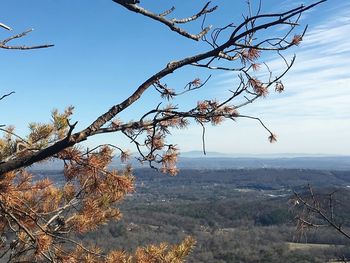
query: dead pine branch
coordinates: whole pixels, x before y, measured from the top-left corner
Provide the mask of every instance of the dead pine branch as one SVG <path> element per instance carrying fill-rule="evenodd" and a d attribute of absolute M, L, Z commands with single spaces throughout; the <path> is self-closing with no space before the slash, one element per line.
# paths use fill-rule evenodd
<path fill-rule="evenodd" d="M 0 211 L 0 232 L 13 237 L 13 241 L 5 240 L 0 249 L 0 258 L 9 257 L 9 262 L 142 262 L 139 258 L 154 262 L 164 262 L 164 257 L 170 262 L 183 262 L 196 243 L 192 237 L 185 238 L 179 245 L 170 246 L 166 244 L 139 248 L 135 254 L 115 249 L 108 254 L 100 248 L 86 245 L 76 239 L 77 234 L 83 235 L 113 220 L 120 220 L 122 215 L 118 207 L 125 197 L 136 190 L 131 166 L 127 165 L 118 170 L 110 166 L 116 155 L 125 163 L 130 157 L 130 151 L 123 146 L 117 138 L 127 138 L 137 151 L 136 158 L 150 167 L 171 175 L 178 174 L 177 162 L 180 150 L 176 143 L 170 141 L 172 132 L 177 129 L 185 129 L 191 124 L 197 124 L 202 128 L 201 141 L 204 154 L 206 153 L 206 127 L 219 125 L 228 120 L 235 124 L 238 117 L 256 121 L 265 129 L 269 142 L 275 142 L 277 137 L 259 116 L 244 115 L 244 110 L 259 99 L 263 99 L 273 92 L 282 93 L 285 89 L 281 79 L 292 69 L 295 57 L 288 61 L 283 52 L 302 43 L 306 26 L 299 31 L 300 17 L 309 10 L 324 2 L 324 0 L 278 13 L 261 13 L 261 2 L 254 13 L 253 4 L 248 1 L 248 12 L 240 24 L 234 25 L 232 20 L 229 24 L 218 26 L 211 31 L 212 26 L 206 26 L 206 17 L 221 10 L 209 2 L 185 18 L 175 17 L 176 7 L 165 7 L 163 12 L 157 13 L 142 6 L 144 2 L 135 0 L 112 0 L 116 5 L 166 26 L 179 37 L 203 42 L 193 54 L 175 60 L 169 53 L 168 63 L 148 76 L 135 87 L 130 87 L 130 95 L 114 103 L 101 114 L 89 121 L 87 125 L 79 128 L 73 114 L 74 108 L 70 106 L 62 112 L 53 109 L 49 123 L 31 123 L 25 135 L 17 134 L 14 127 L 0 125 Z M 214 74 L 230 71 L 238 80 L 238 84 L 228 86 L 228 95 L 221 100 L 199 97 L 200 91 L 213 84 Z M 327 214 L 318 206 L 316 195 L 308 201 L 296 194 L 297 201 L 308 211 L 315 214 L 344 235 L 349 236 L 336 221 L 337 217 L 334 207 L 334 194 L 330 194 L 327 204 L 331 212 Z M 48 178 L 36 179 L 26 168 L 34 164 L 57 159 L 62 162 L 63 170 L 62 183 L 58 185 Z M 154 106 L 129 120 L 122 119 L 123 113 L 131 107 L 140 103 L 146 92 L 155 88 Z M 0 41 L 0 49 L 26 50 L 48 48 L 54 45 L 12 45 L 14 41 L 20 40 L 33 31 L 28 30 Z M 191 76 L 183 80 L 180 88 L 170 81 L 169 76 L 193 67 L 200 67 L 204 76 Z M 267 51 L 279 55 L 284 67 L 281 73 L 275 74 L 263 59 Z M 95 136 L 112 133 L 116 136 L 115 141 L 102 143 L 88 149 L 83 143 Z M 196 34 L 188 32 L 185 25 L 199 19 L 203 21 Z M 307 226 L 320 227 L 318 223 L 312 221 L 312 217 L 300 217 L 301 227 Z M 183 105 L 183 97 L 191 93 L 192 105 Z M 287 28 L 278 32 L 277 36 L 275 28 L 282 25 Z M 0 28 L 8 31 L 12 28 L 0 23 Z M 10 96 L 11 92 L 1 96 L 0 100 Z M 256 73 L 263 70 L 266 75 Z M 259 35 L 263 30 L 265 37 Z"/>

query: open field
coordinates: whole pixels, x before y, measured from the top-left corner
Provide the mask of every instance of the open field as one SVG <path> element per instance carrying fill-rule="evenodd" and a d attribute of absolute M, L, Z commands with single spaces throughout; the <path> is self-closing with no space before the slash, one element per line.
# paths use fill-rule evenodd
<path fill-rule="evenodd" d="M 291 251 L 298 250 L 308 250 L 315 249 L 320 250 L 336 248 L 342 248 L 345 246 L 341 245 L 322 244 L 305 243 L 301 243 L 287 242 L 286 243 Z"/>

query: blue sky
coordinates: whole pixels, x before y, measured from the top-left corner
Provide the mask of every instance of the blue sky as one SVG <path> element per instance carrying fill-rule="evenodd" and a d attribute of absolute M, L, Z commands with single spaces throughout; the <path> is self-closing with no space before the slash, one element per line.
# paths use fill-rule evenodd
<path fill-rule="evenodd" d="M 12 91 L 17 92 L 0 103 L 2 115 L 1 123 L 15 125 L 19 134 L 24 135 L 29 122 L 47 122 L 50 118 L 50 111 L 54 108 L 62 109 L 72 104 L 76 108 L 73 120 L 79 120 L 78 128 L 83 128 L 105 111 L 131 94 L 134 89 L 148 77 L 170 62 L 209 49 L 206 45 L 185 39 L 169 31 L 166 27 L 144 17 L 129 12 L 109 0 L 99 1 L 68 0 L 52 1 L 45 0 L 27 1 L 12 0 L 2 4 L 1 21 L 14 29 L 12 33 L 18 33 L 30 28 L 36 29 L 28 37 L 21 39 L 17 43 L 33 44 L 52 43 L 56 46 L 45 50 L 25 51 L 14 51 L 0 50 L 2 72 L 0 81 L 1 93 Z M 278 143 L 270 144 L 267 139 L 268 134 L 256 122 L 240 119 L 235 123 L 228 122 L 218 127 L 207 127 L 206 144 L 208 151 L 245 154 L 284 153 L 315 154 L 350 154 L 350 103 L 349 70 L 350 44 L 348 38 L 350 31 L 350 2 L 331 0 L 324 4 L 305 14 L 301 21 L 304 25 L 309 23 L 309 29 L 301 45 L 285 53 L 288 59 L 296 52 L 297 59 L 294 67 L 284 79 L 286 92 L 278 96 L 274 94 L 239 111 L 243 114 L 250 114 L 261 118 L 278 136 Z M 233 74 L 216 72 L 208 84 L 200 92 L 176 101 L 182 108 L 187 108 L 198 100 L 212 98 L 223 99 L 237 82 Z M 220 7 L 215 14 L 208 16 L 207 22 L 217 27 L 232 22 L 239 23 L 247 9 L 245 0 L 211 1 Z M 183 17 L 201 8 L 205 1 L 157 1 L 143 0 L 142 5 L 158 13 L 173 5 L 177 7 L 176 16 Z M 182 151 L 201 150 L 200 128 L 193 125 L 182 131 L 175 131 L 169 141 L 178 144 Z M 135 120 L 145 111 L 157 105 L 160 100 L 153 91 L 148 91 L 140 102 L 121 115 L 122 121 Z M 169 86 L 180 89 L 188 82 L 198 77 L 205 78 L 211 73 L 195 68 L 187 68 L 167 78 Z M 263 12 L 283 10 L 297 6 L 302 3 L 309 4 L 314 1 L 274 0 L 263 0 Z M 101 143 L 112 143 L 129 148 L 128 140 L 118 135 L 103 135 L 88 141 L 89 146 Z M 263 57 L 273 69 L 280 70 L 282 62 L 272 55 L 268 54 Z M 197 32 L 201 22 L 185 27 L 192 32 Z M 10 33 L 1 30 L 0 38 L 7 38 Z M 275 33 L 282 28 L 276 28 Z"/>

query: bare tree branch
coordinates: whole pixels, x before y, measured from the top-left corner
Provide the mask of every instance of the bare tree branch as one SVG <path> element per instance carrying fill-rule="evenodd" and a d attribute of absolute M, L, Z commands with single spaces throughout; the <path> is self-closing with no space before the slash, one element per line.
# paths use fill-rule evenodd
<path fill-rule="evenodd" d="M 294 191 L 295 198 L 293 202 L 296 209 L 300 209 L 300 205 L 305 210 L 301 212 L 297 212 L 298 214 L 296 218 L 298 220 L 298 224 L 302 226 L 305 225 L 305 227 L 314 227 L 327 226 L 333 228 L 343 236 L 350 240 L 350 233 L 343 229 L 342 225 L 336 222 L 334 214 L 334 200 L 333 196 L 335 192 L 333 191 L 329 196 L 329 212 L 319 203 L 323 200 L 319 200 L 314 193 L 312 187 L 308 184 L 308 193 L 311 198 L 304 197 L 300 194 Z M 311 214 L 317 216 L 317 219 L 321 219 L 325 224 L 318 224 L 314 222 L 315 220 L 311 218 Z"/>
<path fill-rule="evenodd" d="M 14 91 L 11 92 L 1 96 L 0 99 L 1 100 L 8 96 L 9 96 L 15 93 Z"/>
<path fill-rule="evenodd" d="M 8 45 L 9 42 L 14 40 L 17 39 L 21 38 L 25 36 L 29 33 L 33 31 L 33 29 L 29 29 L 21 33 L 10 37 L 4 40 L 0 41 L 0 48 L 5 49 L 24 50 L 39 49 L 52 47 L 55 46 L 51 44 L 47 45 L 42 45 L 28 46 L 24 45 L 20 46 L 15 45 L 17 46 Z"/>
<path fill-rule="evenodd" d="M 1 27 L 7 30 L 12 30 L 10 27 L 2 23 L 0 23 L 0 27 Z"/>
<path fill-rule="evenodd" d="M 161 14 L 156 14 L 135 4 L 135 1 L 113 0 L 114 2 L 119 4 L 123 6 L 129 10 L 143 15 L 162 23 L 169 27 L 172 30 L 185 37 L 198 41 L 206 34 L 208 33 L 212 26 L 205 27 L 200 33 L 196 34 L 191 34 L 184 30 L 176 26 L 176 24 L 187 23 L 195 20 L 204 15 L 212 12 L 216 10 L 218 6 L 214 6 L 213 8 L 208 9 L 210 2 L 209 2 L 203 7 L 201 11 L 194 15 L 190 17 L 182 19 L 176 19 L 176 18 L 169 20 L 164 17 L 171 13 L 175 10 L 175 7 L 170 8 L 172 9 L 167 10 Z"/>

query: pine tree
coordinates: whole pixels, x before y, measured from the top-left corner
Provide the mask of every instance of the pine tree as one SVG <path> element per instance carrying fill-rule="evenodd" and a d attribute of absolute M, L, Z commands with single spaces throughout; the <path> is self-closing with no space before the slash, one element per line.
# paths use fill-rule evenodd
<path fill-rule="evenodd" d="M 324 1 L 320 1 L 307 6 L 301 6 L 282 13 L 272 14 L 248 14 L 240 25 L 231 24 L 211 30 L 211 26 L 203 26 L 199 34 L 191 34 L 180 26 L 205 17 L 217 10 L 217 6 L 210 7 L 210 2 L 192 16 L 184 19 L 168 18 L 174 11 L 174 7 L 161 14 L 156 14 L 138 5 L 138 1 L 125 1 L 113 0 L 117 5 L 164 24 L 181 37 L 196 41 L 205 41 L 210 49 L 178 61 L 170 62 L 161 70 L 148 78 L 125 100 L 113 106 L 84 129 L 76 131 L 76 123 L 71 123 L 73 107 L 68 107 L 63 113 L 53 109 L 51 121 L 47 123 L 30 123 L 28 136 L 19 136 L 13 127 L 0 126 L 3 136 L 0 140 L 0 232 L 2 237 L 0 243 L 0 258 L 13 262 L 156 262 L 183 262 L 195 245 L 195 240 L 190 236 L 178 245 L 170 245 L 166 243 L 139 248 L 132 254 L 117 249 L 107 252 L 98 247 L 91 247 L 74 240 L 75 233 L 83 234 L 98 229 L 101 225 L 113 220 L 119 220 L 122 216 L 118 206 L 127 194 L 132 194 L 135 189 L 131 166 L 118 170 L 109 168 L 114 156 L 118 154 L 123 162 L 130 158 L 130 153 L 116 145 L 108 144 L 98 146 L 93 149 L 87 149 L 82 143 L 94 135 L 106 133 L 119 133 L 130 139 L 138 151 L 140 161 L 164 173 L 176 175 L 178 171 L 176 165 L 179 152 L 175 144 L 168 143 L 168 137 L 172 129 L 185 129 L 191 121 L 200 125 L 203 129 L 203 136 L 207 124 L 218 125 L 225 120 L 235 120 L 240 117 L 258 120 L 268 133 L 268 139 L 272 142 L 276 141 L 276 135 L 269 130 L 259 118 L 240 114 L 239 109 L 248 105 L 260 98 L 267 96 L 273 87 L 279 93 L 285 89 L 281 79 L 293 65 L 294 59 L 286 64 L 285 70 L 275 78 L 258 79 L 254 73 L 262 67 L 258 61 L 264 51 L 281 52 L 293 46 L 299 45 L 305 33 L 290 35 L 296 29 L 301 14 Z M 171 103 L 164 107 L 158 106 L 135 121 L 126 122 L 119 119 L 120 113 L 137 102 L 146 90 L 154 88 L 159 94 L 158 100 L 171 100 L 186 93 L 194 92 L 206 85 L 210 78 L 203 80 L 196 78 L 188 82 L 184 89 L 178 90 L 169 88 L 165 82 L 165 77 L 186 66 L 200 67 L 212 71 L 238 71 L 240 83 L 230 96 L 222 101 L 212 100 L 200 100 L 188 111 L 181 111 Z M 63 162 L 64 176 L 64 183 L 58 184 L 47 178 L 38 180 L 26 169 L 31 165 L 41 162 L 47 162 L 56 158 Z M 19 40 L 32 31 L 26 31 L 0 41 L 0 49 L 23 50 L 49 48 L 53 45 L 23 46 L 10 45 L 13 40 Z M 281 25 L 289 27 L 282 35 L 261 39 L 256 37 L 257 32 Z M 5 30 L 10 30 L 10 26 L 0 23 L 0 27 Z M 2 95 L 1 101 L 13 93 Z M 205 152 L 205 142 L 203 138 L 203 149 Z M 241 97 L 246 99 L 243 103 Z"/>

